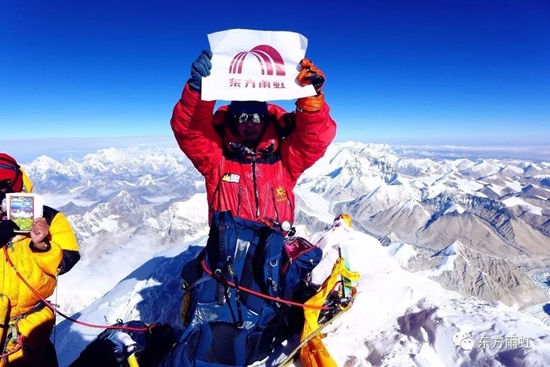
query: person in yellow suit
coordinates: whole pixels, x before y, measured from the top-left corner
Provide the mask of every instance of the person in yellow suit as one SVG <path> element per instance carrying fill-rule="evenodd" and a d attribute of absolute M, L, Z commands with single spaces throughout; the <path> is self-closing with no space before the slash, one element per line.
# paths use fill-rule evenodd
<path fill-rule="evenodd" d="M 6 219 L 4 211 L 0 215 L 0 335 L 3 355 L 0 359 L 0 366 L 47 367 L 57 367 L 58 363 L 54 346 L 49 339 L 55 323 L 54 313 L 33 290 L 44 298 L 51 297 L 57 284 L 57 276 L 70 270 L 80 259 L 77 241 L 70 224 L 63 214 L 47 206 L 43 206 L 43 217 L 35 219 L 31 233 L 16 233 L 17 225 L 12 221 Z M 32 184 L 15 159 L 4 153 L 0 153 L 0 203 L 5 197 L 6 193 L 32 192 Z"/>

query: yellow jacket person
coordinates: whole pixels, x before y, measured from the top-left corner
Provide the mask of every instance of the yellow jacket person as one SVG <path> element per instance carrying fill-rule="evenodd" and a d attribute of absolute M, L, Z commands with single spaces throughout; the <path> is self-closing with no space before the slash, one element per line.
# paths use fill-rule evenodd
<path fill-rule="evenodd" d="M 9 366 L 25 366 L 58 367 L 55 349 L 49 338 L 55 323 L 54 312 L 45 305 L 41 299 L 52 296 L 57 284 L 57 276 L 70 270 L 80 259 L 76 237 L 66 217 L 54 209 L 44 205 L 42 218 L 36 218 L 30 233 L 16 233 L 17 227 L 14 222 L 6 219 L 3 212 L 0 222 L 0 272 L 0 336 L 2 348 L 2 356 L 0 360 L 0 367 Z M 5 153 L 0 153 L 0 202 L 4 199 L 6 193 L 32 192 L 32 184 L 15 159 Z"/>

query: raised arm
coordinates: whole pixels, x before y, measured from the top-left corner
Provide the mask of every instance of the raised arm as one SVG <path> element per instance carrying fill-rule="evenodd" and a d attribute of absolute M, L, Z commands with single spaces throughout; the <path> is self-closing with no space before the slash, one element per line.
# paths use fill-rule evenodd
<path fill-rule="evenodd" d="M 291 179 L 297 180 L 302 173 L 311 166 L 325 154 L 326 150 L 335 137 L 336 131 L 336 124 L 330 115 L 330 109 L 324 100 L 324 95 L 321 91 L 325 81 L 325 75 L 309 60 L 305 59 L 301 61 L 302 69 L 296 80 L 303 85 L 312 84 L 317 92 L 317 96 L 306 97 L 298 99 L 296 103 L 297 107 L 296 112 L 294 112 L 296 125 L 295 130 L 288 137 L 283 140 L 281 147 L 281 155 L 283 163 L 290 174 Z"/>
<path fill-rule="evenodd" d="M 80 259 L 79 246 L 73 229 L 69 222 L 64 214 L 54 209 L 44 205 L 44 218 L 52 217 L 50 226 L 51 242 L 52 248 L 57 244 L 62 250 L 62 259 L 58 267 L 58 274 L 61 275 L 71 270 Z"/>
<path fill-rule="evenodd" d="M 65 216 L 56 210 L 44 205 L 44 224 L 46 228 L 45 232 L 49 234 L 43 238 L 48 240 L 48 246 L 44 248 L 41 235 L 32 232 L 36 232 L 34 226 L 30 236 L 34 240 L 30 245 L 33 255 L 34 260 L 44 272 L 52 276 L 64 274 L 70 270 L 79 261 L 80 257 L 78 245 L 73 229 Z M 35 223 L 36 228 L 42 223 Z M 39 236 L 40 240 L 37 240 L 37 236 Z M 37 244 L 40 241 L 40 246 Z"/>
<path fill-rule="evenodd" d="M 206 175 L 210 172 L 221 156 L 221 140 L 214 128 L 212 122 L 213 112 L 215 101 L 202 101 L 200 95 L 202 77 L 210 76 L 211 61 L 212 53 L 209 51 L 203 51 L 197 60 L 192 64 L 191 73 L 191 77 L 184 88 L 181 98 L 174 108 L 170 124 L 177 142 L 179 146 L 200 173 Z"/>

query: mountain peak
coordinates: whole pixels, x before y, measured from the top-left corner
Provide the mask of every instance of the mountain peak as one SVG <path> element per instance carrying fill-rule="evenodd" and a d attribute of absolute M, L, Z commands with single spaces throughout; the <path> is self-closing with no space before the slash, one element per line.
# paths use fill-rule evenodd
<path fill-rule="evenodd" d="M 372 237 L 349 228 L 337 227 L 327 231 L 313 234 L 307 239 L 323 249 L 323 258 L 313 272 L 314 283 L 321 284 L 331 272 L 340 247 L 349 260 L 349 268 L 362 276 L 357 284 L 355 299 L 350 309 L 323 332 L 327 335 L 323 341 L 337 365 L 344 366 L 350 361 L 376 361 L 376 365 L 396 366 L 421 364 L 428 366 L 454 366 L 465 365 L 475 367 L 485 366 L 488 360 L 501 360 L 513 352 L 515 362 L 525 365 L 544 365 L 547 357 L 549 328 L 528 315 L 521 314 L 501 304 L 481 301 L 473 297 L 461 297 L 458 293 L 442 289 L 438 283 L 418 273 L 412 273 L 402 269 L 380 244 Z M 180 319 L 181 297 L 173 296 L 182 293 L 180 283 L 172 281 L 181 270 L 181 266 L 194 257 L 207 240 L 177 245 L 160 253 L 130 274 L 110 291 L 78 314 L 80 320 L 99 323 L 109 320 L 113 323 L 124 314 L 128 320 L 141 319 L 157 323 L 169 323 L 179 331 L 183 326 Z M 101 330 L 84 328 L 64 320 L 57 325 L 56 342 L 60 365 L 69 365 L 94 335 L 100 334 Z M 478 342 L 481 337 L 491 340 L 503 339 L 512 335 L 519 335 L 530 340 L 528 354 L 518 354 L 518 348 L 483 348 Z M 281 361 L 298 342 L 290 339 L 286 348 L 277 348 L 264 365 Z M 472 353 L 458 347 L 453 334 L 472 340 Z"/>
<path fill-rule="evenodd" d="M 465 246 L 459 241 L 456 241 L 451 244 L 440 251 L 441 254 L 445 256 L 451 256 L 460 254 L 465 250 Z"/>
<path fill-rule="evenodd" d="M 133 212 L 139 208 L 140 206 L 139 200 L 133 197 L 127 190 L 123 189 L 109 202 L 110 205 L 113 210 L 118 213 L 129 213 Z"/>

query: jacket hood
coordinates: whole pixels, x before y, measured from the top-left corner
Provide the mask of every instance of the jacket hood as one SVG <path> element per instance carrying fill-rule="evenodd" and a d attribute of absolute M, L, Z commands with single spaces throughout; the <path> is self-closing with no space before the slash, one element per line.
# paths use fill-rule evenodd
<path fill-rule="evenodd" d="M 9 180 L 10 182 L 10 187 L 11 187 L 9 191 L 14 192 L 32 192 L 33 187 L 32 183 L 24 171 L 19 165 L 15 159 L 9 155 L 4 153 L 0 153 L 0 181 Z"/>
<path fill-rule="evenodd" d="M 236 134 L 231 122 L 230 116 L 243 111 L 242 109 L 238 108 L 240 103 L 231 102 L 233 104 L 221 106 L 215 113 L 213 119 L 213 124 L 215 129 L 222 139 L 225 147 L 231 151 L 240 155 L 250 157 L 256 155 L 263 156 L 267 156 L 274 153 L 279 148 L 279 142 L 287 136 L 294 128 L 294 119 L 284 109 L 276 105 L 265 103 L 268 118 L 267 125 L 263 134 L 260 139 L 255 151 L 250 149 L 243 144 L 243 139 Z M 265 102 L 258 102 L 257 109 L 251 110 L 248 107 L 247 112 L 262 112 L 262 105 Z"/>
<path fill-rule="evenodd" d="M 257 113 L 261 115 L 267 116 L 269 114 L 268 110 L 268 106 L 266 102 L 256 101 L 232 101 L 228 106 L 227 111 L 229 119 L 230 118 L 236 115 L 239 115 L 244 112 L 249 113 Z"/>
<path fill-rule="evenodd" d="M 31 193 L 33 189 L 33 185 L 25 172 L 18 164 L 14 158 L 4 153 L 0 153 L 0 181 L 8 180 L 11 182 L 11 186 L 8 192 L 16 193 L 19 192 L 24 192 Z M 11 241 L 15 243 L 29 236 L 18 234 Z M 5 197 L 5 193 L 0 191 L 0 203 Z"/>

